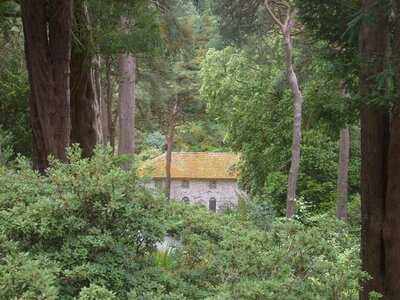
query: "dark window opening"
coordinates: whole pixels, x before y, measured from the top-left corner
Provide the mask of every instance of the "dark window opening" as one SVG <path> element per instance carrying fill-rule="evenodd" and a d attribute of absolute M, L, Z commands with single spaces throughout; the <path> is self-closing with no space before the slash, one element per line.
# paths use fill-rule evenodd
<path fill-rule="evenodd" d="M 185 181 L 182 181 L 181 187 L 184 188 L 189 188 L 189 181 L 187 180 L 183 180 Z"/>
<path fill-rule="evenodd" d="M 215 198 L 211 198 L 209 201 L 209 210 L 213 212 L 216 212 L 216 200 Z"/>
<path fill-rule="evenodd" d="M 212 189 L 216 189 L 217 187 L 217 182 L 215 181 L 210 181 L 209 184 L 209 188 Z"/>

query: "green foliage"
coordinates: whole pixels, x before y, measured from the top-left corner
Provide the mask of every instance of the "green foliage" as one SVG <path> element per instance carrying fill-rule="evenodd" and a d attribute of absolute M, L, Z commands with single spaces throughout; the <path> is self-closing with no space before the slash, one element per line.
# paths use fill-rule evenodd
<path fill-rule="evenodd" d="M 96 50 L 103 54 L 117 54 L 127 52 L 134 53 L 157 54 L 161 46 L 161 38 L 159 28 L 159 14 L 150 1 L 146 0 L 134 1 L 120 0 L 116 1 L 110 0 L 103 1 L 87 0 L 90 11 L 94 17 L 91 32 L 93 36 L 93 44 Z M 121 23 L 122 16 L 128 20 L 123 30 Z"/>
<path fill-rule="evenodd" d="M 12 135 L 7 132 L 0 127 L 0 165 L 3 165 L 10 161 L 13 155 L 12 140 L 13 140 Z"/>
<path fill-rule="evenodd" d="M 0 249 L 0 256 L 1 260 L 0 267 L 0 299 L 10 299 L 33 300 L 39 299 L 46 300 L 53 300 L 57 299 L 58 291 L 58 284 L 56 278 L 58 270 L 47 263 L 50 263 L 44 258 L 32 259 L 28 253 L 3 253 L 4 249 Z M 4 238 L 0 240 L 4 242 Z"/>
<path fill-rule="evenodd" d="M 53 161 L 46 177 L 31 171 L 27 162 L 20 159 L 15 169 L 0 168 L 0 299 L 77 299 L 81 300 L 142 299 L 313 299 L 356 299 L 360 280 L 365 277 L 360 270 L 358 231 L 357 224 L 352 227 L 323 215 L 311 217 L 305 212 L 301 222 L 275 218 L 273 209 L 264 201 L 244 203 L 241 209 L 224 214 L 214 214 L 201 207 L 174 202 L 168 203 L 143 189 L 133 170 L 128 172 L 119 169 L 120 161 L 112 158 L 107 151 L 98 149 L 92 159 L 80 159 L 80 152 L 74 147 L 68 154 L 69 164 Z M 174 249 L 156 250 L 156 244 L 167 235 L 178 240 Z"/>
<path fill-rule="evenodd" d="M 209 112 L 213 114 L 220 123 L 225 124 L 227 131 L 227 144 L 241 154 L 241 184 L 251 195 L 259 197 L 272 203 L 278 214 L 284 214 L 287 181 L 290 159 L 290 150 L 292 139 L 292 96 L 285 79 L 285 73 L 279 37 L 271 36 L 263 40 L 263 44 L 255 48 L 248 47 L 240 50 L 229 47 L 219 51 L 210 49 L 202 66 L 201 76 L 202 82 L 201 95 L 207 103 Z M 301 164 L 297 195 L 316 212 L 323 211 L 333 204 L 336 194 L 336 186 L 338 162 L 338 135 L 340 128 L 354 122 L 355 116 L 349 112 L 349 107 L 340 93 L 340 81 L 329 73 L 333 65 L 319 56 L 315 56 L 312 63 L 307 63 L 310 51 L 319 54 L 318 46 L 304 53 L 301 44 L 298 51 L 299 74 L 303 77 L 302 88 L 306 99 L 303 117 L 303 135 Z M 352 150 L 353 154 L 350 173 L 351 193 L 358 193 L 359 146 L 355 142 Z M 359 141 L 356 129 L 354 133 L 355 141 Z"/>
<path fill-rule="evenodd" d="M 186 298 L 191 299 L 323 299 L 358 299 L 358 283 L 364 276 L 360 269 L 358 241 L 347 225 L 325 216 L 308 220 L 308 226 L 295 221 L 281 220 L 272 220 L 268 230 L 257 229 L 252 223 L 254 216 L 249 214 L 247 221 L 234 214 L 220 216 L 208 213 L 205 209 L 175 204 L 170 208 L 175 220 L 170 231 L 182 242 L 182 246 L 176 249 L 176 260 L 175 273 L 191 284 L 185 291 Z"/>
<path fill-rule="evenodd" d="M 19 153 L 27 156 L 31 156 L 32 141 L 31 133 L 28 110 L 28 94 L 29 90 L 27 73 L 24 62 L 23 44 L 22 35 L 22 27 L 19 21 L 12 20 L 7 19 L 0 21 L 0 126 L 11 138 L 8 145 L 15 154 Z"/>
<path fill-rule="evenodd" d="M 112 158 L 110 154 L 103 150 L 97 150 L 95 156 L 90 160 L 80 160 L 80 153 L 75 148 L 69 152 L 69 164 L 54 161 L 45 178 L 30 169 L 26 161 L 20 161 L 16 170 L 0 169 L 0 235 L 16 246 L 10 254 L 1 249 L 0 257 L 10 257 L 0 262 L 0 266 L 5 270 L 14 269 L 12 282 L 22 282 L 27 278 L 36 276 L 43 281 L 31 281 L 32 287 L 21 283 L 21 287 L 15 289 L 14 297 L 23 297 L 24 293 L 32 294 L 31 290 L 50 294 L 50 300 L 55 291 L 49 291 L 46 285 L 38 287 L 34 285 L 44 282 L 59 290 L 58 295 L 64 299 L 71 299 L 79 294 L 82 288 L 95 284 L 106 288 L 116 294 L 119 299 L 125 299 L 132 286 L 140 286 L 141 277 L 140 272 L 148 263 L 146 256 L 153 251 L 156 243 L 163 238 L 164 203 L 144 190 L 136 179 L 135 171 L 125 172 L 119 168 L 119 161 Z M 22 257 L 34 267 L 29 269 L 17 257 Z M 83 294 L 88 296 L 96 292 L 94 287 Z"/>
<path fill-rule="evenodd" d="M 86 288 L 86 287 L 82 289 L 79 295 L 79 300 L 112 300 L 116 299 L 116 297 L 114 293 L 101 286 L 96 286 L 98 285 L 91 284 L 90 286 Z"/>

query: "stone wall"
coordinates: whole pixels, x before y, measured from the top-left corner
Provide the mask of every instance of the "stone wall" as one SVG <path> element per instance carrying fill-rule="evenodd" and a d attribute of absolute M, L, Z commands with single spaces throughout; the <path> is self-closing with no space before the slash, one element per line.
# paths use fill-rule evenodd
<path fill-rule="evenodd" d="M 239 194 L 237 183 L 235 180 L 215 180 L 214 182 L 209 180 L 188 180 L 186 181 L 173 179 L 171 183 L 171 198 L 180 201 L 188 200 L 190 203 L 203 205 L 209 208 L 210 200 L 215 199 L 216 201 L 216 210 L 219 211 L 229 207 L 235 206 L 238 204 Z M 151 184 L 152 187 L 161 188 L 161 181 L 156 181 Z"/>

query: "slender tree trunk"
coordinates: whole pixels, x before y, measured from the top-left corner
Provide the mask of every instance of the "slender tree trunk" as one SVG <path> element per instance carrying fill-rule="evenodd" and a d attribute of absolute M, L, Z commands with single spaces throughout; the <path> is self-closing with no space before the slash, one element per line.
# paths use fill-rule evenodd
<path fill-rule="evenodd" d="M 100 117 L 100 98 L 101 94 L 96 89 L 96 67 L 99 68 L 98 62 L 93 54 L 93 47 L 91 39 L 90 24 L 89 15 L 84 0 L 74 0 L 74 24 L 73 28 L 74 36 L 74 41 L 72 49 L 71 74 L 71 119 L 72 123 L 71 142 L 80 144 L 84 157 L 90 157 L 93 153 L 94 147 L 102 141 L 102 131 Z"/>
<path fill-rule="evenodd" d="M 114 133 L 112 112 L 113 92 L 113 85 L 111 75 L 111 58 L 107 57 L 105 61 L 105 67 L 106 71 L 104 84 L 105 88 L 104 94 L 101 105 L 101 116 L 103 132 L 103 141 L 105 145 L 110 144 L 114 151 Z"/>
<path fill-rule="evenodd" d="M 296 203 L 296 193 L 300 167 L 302 131 L 302 108 L 304 100 L 302 93 L 300 89 L 297 76 L 294 69 L 293 56 L 292 30 L 294 27 L 297 10 L 284 0 L 284 3 L 267 0 L 263 0 L 268 13 L 276 24 L 278 25 L 283 36 L 283 43 L 285 55 L 285 61 L 287 72 L 287 77 L 289 85 L 293 95 L 293 108 L 294 112 L 293 127 L 293 133 L 291 151 L 291 163 L 288 177 L 287 204 L 286 217 L 291 219 L 295 215 Z M 280 11 L 278 14 L 274 13 L 272 5 L 276 5 Z M 285 7 L 285 12 L 281 11 L 282 7 Z"/>
<path fill-rule="evenodd" d="M 285 51 L 285 57 L 287 68 L 287 74 L 288 80 L 293 96 L 294 119 L 293 120 L 293 135 L 291 153 L 291 162 L 288 180 L 287 203 L 287 211 L 286 216 L 291 219 L 295 213 L 296 192 L 300 166 L 300 165 L 302 130 L 302 108 L 304 100 L 303 96 L 301 92 L 296 74 L 294 70 L 293 61 L 293 48 L 292 43 L 291 28 L 293 25 L 294 20 L 293 18 L 286 28 L 283 28 Z"/>
<path fill-rule="evenodd" d="M 338 219 L 345 221 L 347 220 L 348 213 L 347 209 L 348 195 L 348 173 L 349 169 L 350 149 L 350 131 L 348 127 L 341 129 L 340 133 L 339 150 L 339 166 L 338 170 L 337 195 L 337 206 L 336 215 Z"/>
<path fill-rule="evenodd" d="M 171 181 L 172 183 L 171 175 L 172 155 L 174 139 L 174 135 L 175 129 L 173 124 L 171 124 L 167 135 L 167 139 L 166 162 L 166 172 L 165 193 L 168 200 L 170 199 L 171 195 Z"/>
<path fill-rule="evenodd" d="M 361 240 L 361 246 L 362 268 L 373 278 L 363 283 L 363 289 L 360 295 L 360 300 L 367 300 L 372 290 L 383 294 L 386 268 L 385 263 L 385 245 L 383 239 L 383 225 L 385 214 L 385 202 L 387 182 L 387 157 L 389 138 L 389 117 L 387 109 L 370 103 L 371 97 L 384 97 L 385 91 L 380 86 L 377 78 L 384 70 L 385 55 L 388 35 L 388 20 L 384 5 L 376 5 L 376 0 L 362 0 L 362 12 L 369 17 L 365 17 L 361 27 L 360 38 L 361 67 L 360 74 L 360 95 L 365 98 L 361 111 L 361 154 L 362 158 L 361 177 L 362 221 Z"/>
<path fill-rule="evenodd" d="M 62 160 L 66 159 L 66 149 L 70 141 L 70 85 L 69 78 L 71 46 L 72 10 L 72 0 L 23 0 L 21 4 L 21 8 L 25 42 L 25 51 L 31 91 L 29 102 L 31 122 L 33 134 L 34 158 L 34 166 L 42 172 L 48 167 L 48 154 Z"/>

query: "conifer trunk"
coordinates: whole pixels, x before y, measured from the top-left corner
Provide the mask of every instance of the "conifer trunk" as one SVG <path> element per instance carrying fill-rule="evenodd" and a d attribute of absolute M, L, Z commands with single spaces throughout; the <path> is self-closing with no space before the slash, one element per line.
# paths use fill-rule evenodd
<path fill-rule="evenodd" d="M 96 68 L 100 67 L 98 62 L 93 54 L 93 49 L 91 34 L 89 26 L 90 24 L 89 15 L 84 0 L 74 0 L 74 27 L 73 25 L 74 38 L 72 50 L 71 69 L 71 119 L 72 123 L 71 142 L 80 144 L 82 151 L 84 157 L 90 157 L 96 145 L 101 143 L 102 139 L 102 132 L 100 114 L 100 102 L 101 93 L 96 89 L 99 89 L 96 82 Z"/>
<path fill-rule="evenodd" d="M 385 260 L 385 299 L 390 300 L 394 300 L 399 298 L 400 288 L 400 201 L 400 91 L 398 87 L 394 106 L 392 110 L 391 119 L 390 141 L 388 155 L 388 178 L 386 194 L 384 230 L 384 242 L 385 250 L 384 254 Z M 395 15 L 394 39 L 393 52 L 393 59 L 395 67 L 396 81 L 398 86 L 400 85 L 400 54 L 398 50 L 400 46 L 400 0 L 394 0 L 393 10 Z"/>
<path fill-rule="evenodd" d="M 121 54 L 119 61 L 120 74 L 119 93 L 119 135 L 118 154 L 124 154 L 133 155 L 135 148 L 135 131 L 135 91 L 136 69 L 136 58 L 130 54 Z"/>
<path fill-rule="evenodd" d="M 113 92 L 113 85 L 111 77 L 111 60 L 108 56 L 105 61 L 105 76 L 104 87 L 105 87 L 101 104 L 101 115 L 103 135 L 103 141 L 105 145 L 110 144 L 110 145 L 114 151 L 114 133 L 112 112 Z"/>
<path fill-rule="evenodd" d="M 69 78 L 71 46 L 72 12 L 73 5 L 72 0 L 25 0 L 20 3 L 24 31 L 25 51 L 31 91 L 29 99 L 30 115 L 33 137 L 34 167 L 43 172 L 48 166 L 48 156 L 52 155 L 60 160 L 66 160 L 66 149 L 70 142 L 70 83 Z"/>
<path fill-rule="evenodd" d="M 383 224 L 385 216 L 385 203 L 387 183 L 387 157 L 389 138 L 389 115 L 385 107 L 374 105 L 371 101 L 371 97 L 383 97 L 385 93 L 384 89 L 379 89 L 378 77 L 384 70 L 384 65 L 388 33 L 388 20 L 385 7 L 377 4 L 375 0 L 362 0 L 362 14 L 370 16 L 362 22 L 360 33 L 360 49 L 361 59 L 360 82 L 360 93 L 364 100 L 361 110 L 361 156 L 362 160 L 361 171 L 361 201 L 362 219 L 361 242 L 362 269 L 370 275 L 371 279 L 364 282 L 362 291 L 360 295 L 360 300 L 368 300 L 370 291 L 375 291 L 383 294 L 385 278 L 385 247 L 383 239 Z"/>

